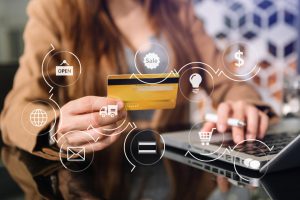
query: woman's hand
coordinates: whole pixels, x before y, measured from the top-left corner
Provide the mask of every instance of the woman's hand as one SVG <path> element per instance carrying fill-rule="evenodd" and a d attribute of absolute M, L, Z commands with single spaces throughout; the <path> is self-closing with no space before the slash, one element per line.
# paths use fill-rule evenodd
<path fill-rule="evenodd" d="M 217 127 L 218 132 L 224 132 L 230 128 L 232 132 L 234 142 L 239 143 L 246 139 L 253 139 L 257 138 L 262 139 L 266 133 L 269 123 L 269 119 L 267 115 L 263 112 L 259 110 L 254 106 L 243 101 L 231 102 L 232 101 L 226 102 L 220 104 L 217 111 L 218 119 L 217 124 L 209 122 L 205 123 L 201 131 L 211 131 L 212 128 Z M 226 192 L 230 189 L 230 185 L 226 177 L 217 176 L 217 183 L 221 192 Z M 248 125 L 245 127 L 229 127 L 227 124 L 227 119 L 231 117 L 243 121 Z"/>
<path fill-rule="evenodd" d="M 127 113 L 123 102 L 119 100 L 109 98 L 92 96 L 88 96 L 68 102 L 61 109 L 61 113 L 59 125 L 57 132 L 57 139 L 59 139 L 58 145 L 64 149 L 68 146 L 73 146 L 77 147 L 80 146 L 85 148 L 86 152 L 98 151 L 103 149 L 113 143 L 117 139 L 119 135 L 109 136 L 105 136 L 100 134 L 103 130 L 103 128 L 111 128 L 116 127 L 116 125 L 119 121 L 123 121 L 126 117 Z M 99 111 L 102 107 L 108 105 L 117 105 L 118 109 L 118 114 L 112 117 L 110 116 L 103 116 L 99 115 Z M 86 130 L 91 124 L 95 128 L 93 129 Z M 93 138 L 97 138 L 99 137 L 98 141 L 94 143 Z M 84 134 L 79 131 L 84 131 L 90 135 Z M 114 134 L 113 130 L 110 134 Z"/>
<path fill-rule="evenodd" d="M 232 132 L 234 143 L 238 143 L 246 139 L 253 139 L 257 138 L 262 139 L 264 136 L 268 127 L 269 119 L 267 115 L 263 112 L 259 110 L 254 106 L 243 101 L 237 101 L 235 102 L 229 101 L 220 104 L 217 109 L 218 121 L 217 123 L 208 122 L 203 125 L 202 131 L 211 131 L 212 128 L 217 127 L 218 132 L 224 132 L 230 128 Z M 227 122 L 228 118 L 235 118 L 239 120 L 243 121 L 248 125 L 245 127 L 228 127 Z"/>

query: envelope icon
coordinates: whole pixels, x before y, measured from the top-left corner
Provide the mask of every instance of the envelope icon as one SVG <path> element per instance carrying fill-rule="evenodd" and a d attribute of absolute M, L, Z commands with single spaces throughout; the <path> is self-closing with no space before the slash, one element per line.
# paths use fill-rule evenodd
<path fill-rule="evenodd" d="M 67 161 L 85 161 L 85 148 L 83 147 L 67 147 Z"/>

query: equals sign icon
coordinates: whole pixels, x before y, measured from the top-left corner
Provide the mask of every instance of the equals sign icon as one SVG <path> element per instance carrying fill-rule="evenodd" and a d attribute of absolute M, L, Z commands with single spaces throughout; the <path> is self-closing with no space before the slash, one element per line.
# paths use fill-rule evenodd
<path fill-rule="evenodd" d="M 156 142 L 148 142 L 144 141 L 142 142 L 138 142 L 138 154 L 156 154 L 157 152 L 156 146 Z"/>

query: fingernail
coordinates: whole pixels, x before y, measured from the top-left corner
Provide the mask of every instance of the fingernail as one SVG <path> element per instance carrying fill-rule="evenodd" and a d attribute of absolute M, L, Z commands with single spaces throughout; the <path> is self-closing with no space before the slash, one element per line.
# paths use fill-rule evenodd
<path fill-rule="evenodd" d="M 247 131 L 246 135 L 246 139 L 255 139 L 255 137 L 252 133 L 251 135 L 251 132 Z"/>
<path fill-rule="evenodd" d="M 220 124 L 218 127 L 219 131 L 221 132 L 225 132 L 226 130 L 226 126 L 224 124 Z"/>
<path fill-rule="evenodd" d="M 119 101 L 117 102 L 118 108 L 119 111 L 123 109 L 124 107 L 124 103 L 121 101 Z"/>
<path fill-rule="evenodd" d="M 254 139 L 251 134 L 246 134 L 246 139 Z"/>

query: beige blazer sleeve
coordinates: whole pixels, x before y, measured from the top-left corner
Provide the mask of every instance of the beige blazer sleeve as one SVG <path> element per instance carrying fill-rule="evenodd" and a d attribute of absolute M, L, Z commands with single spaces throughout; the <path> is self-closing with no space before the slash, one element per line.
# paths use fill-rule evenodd
<path fill-rule="evenodd" d="M 3 140 L 7 145 L 16 146 L 24 150 L 32 153 L 36 145 L 37 137 L 54 119 L 54 115 L 49 114 L 46 126 L 34 129 L 31 133 L 25 130 L 21 122 L 22 120 L 22 116 L 28 115 L 31 113 L 23 113 L 24 108 L 31 102 L 37 100 L 49 101 L 49 88 L 42 78 L 41 67 L 43 59 L 50 47 L 50 42 L 58 49 L 60 48 L 59 35 L 63 28 L 59 15 L 56 11 L 61 7 L 56 0 L 50 2 L 46 0 L 30 0 L 27 10 L 29 20 L 26 26 L 24 34 L 24 39 L 25 45 L 24 52 L 19 62 L 19 68 L 17 71 L 14 81 L 13 88 L 6 98 L 4 108 L 1 114 L 1 127 Z M 50 106 L 42 105 L 42 108 L 46 111 L 51 110 Z M 35 102 L 30 106 L 34 109 Z M 46 112 L 50 114 L 54 112 Z"/>

